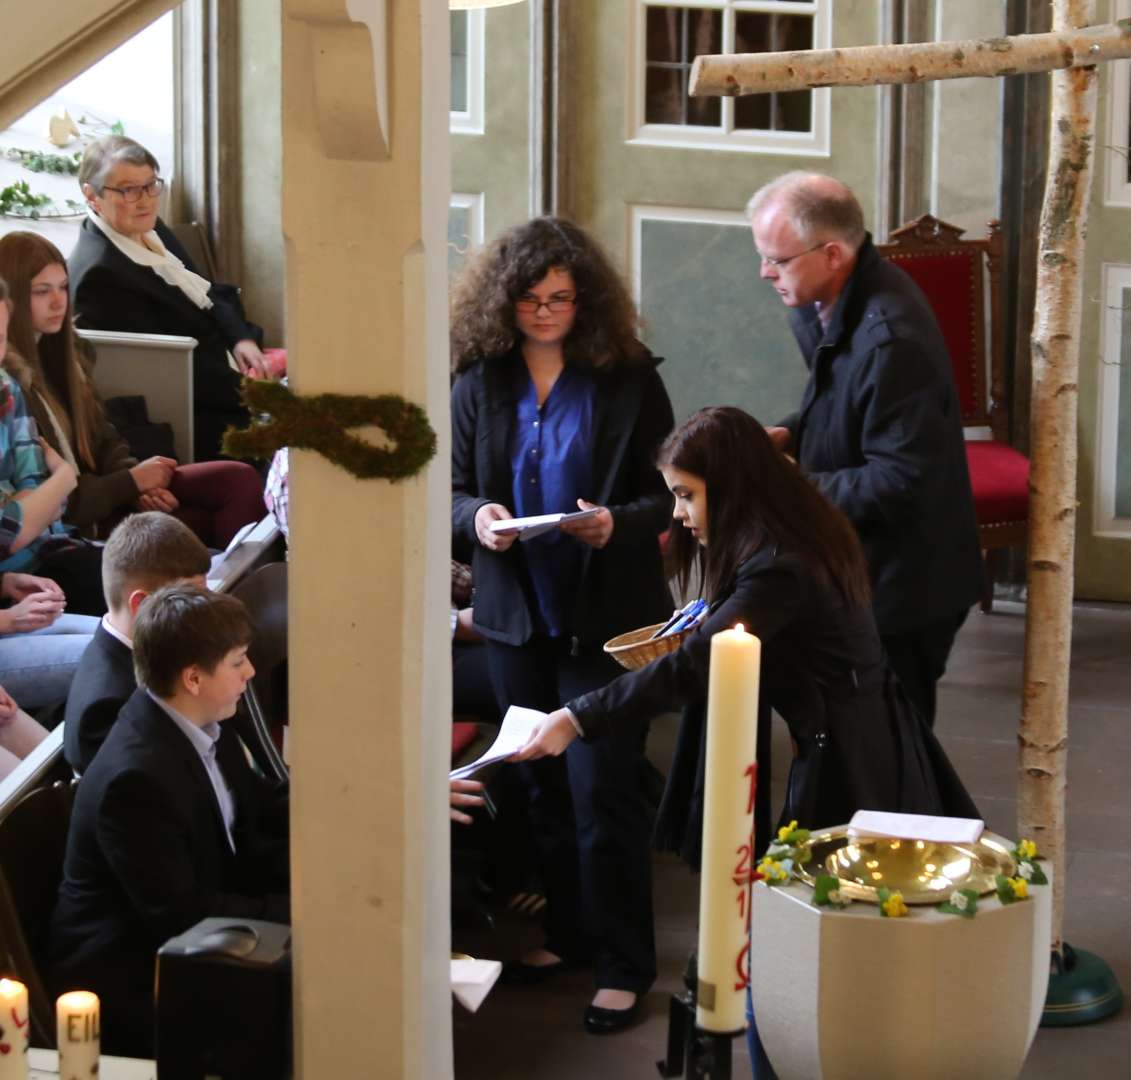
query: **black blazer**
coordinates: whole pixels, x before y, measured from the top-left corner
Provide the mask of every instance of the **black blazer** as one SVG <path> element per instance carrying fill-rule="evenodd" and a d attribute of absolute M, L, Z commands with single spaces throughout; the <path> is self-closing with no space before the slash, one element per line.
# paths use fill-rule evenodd
<path fill-rule="evenodd" d="M 650 357 L 643 363 L 595 373 L 597 381 L 593 473 L 598 487 L 589 500 L 612 510 L 614 529 L 609 544 L 600 551 L 584 545 L 581 580 L 572 630 L 579 648 L 599 647 L 616 634 L 668 618 L 672 604 L 664 579 L 658 536 L 671 524 L 671 497 L 654 463 L 657 450 L 674 423 L 671 405 L 655 366 L 660 362 Z M 508 451 L 515 420 L 514 380 L 523 360 L 517 348 L 507 355 L 479 362 L 460 375 L 452 390 L 453 539 L 472 546 L 474 624 L 483 637 L 512 645 L 523 645 L 533 635 L 534 621 L 523 582 L 525 566 L 520 542 L 503 553 L 488 552 L 476 540 L 474 518 L 480 506 L 493 501 L 512 508 L 512 474 Z"/>
<path fill-rule="evenodd" d="M 64 756 L 73 769 L 80 774 L 84 773 L 109 732 L 121 709 L 136 689 L 132 651 L 112 635 L 100 623 L 80 660 L 69 690 L 64 715 Z"/>
<path fill-rule="evenodd" d="M 825 331 L 813 305 L 791 313 L 791 325 L 810 373 L 799 412 L 782 423 L 793 431 L 796 457 L 824 494 L 856 525 L 871 568 L 876 620 L 882 634 L 915 629 L 967 610 L 981 594 L 983 578 L 979 539 L 968 473 L 960 409 L 947 349 L 927 299 L 904 271 L 879 255 L 868 237 Z"/>
<path fill-rule="evenodd" d="M 713 603 L 708 617 L 674 652 L 568 703 L 588 738 L 602 733 L 610 724 L 649 718 L 685 705 L 675 754 L 656 825 L 657 846 L 680 852 L 697 867 L 700 853 L 706 734 L 706 711 L 711 635 L 740 623 L 762 641 L 759 713 L 759 758 L 767 749 L 771 707 L 785 720 L 800 752 L 792 768 L 783 818 L 797 818 L 807 828 L 844 822 L 859 808 L 926 813 L 972 814 L 974 807 L 933 736 L 891 676 L 870 609 L 847 606 L 836 589 L 819 578 L 802 557 L 767 546 L 740 564 L 731 588 Z M 767 795 L 771 777 L 759 770 L 759 791 Z"/>
<path fill-rule="evenodd" d="M 209 310 L 197 308 L 181 290 L 164 282 L 152 269 L 136 264 L 120 252 L 90 220 L 82 222 L 79 239 L 67 263 L 75 323 L 79 328 L 190 336 L 199 341 L 194 353 L 194 404 L 198 419 L 197 460 L 204 460 L 217 454 L 219 434 L 227 423 L 246 423 L 246 413 L 240 401 L 240 377 L 228 364 L 227 351 L 243 338 L 262 342 L 262 329 L 247 321 L 236 287 L 222 283 L 213 283 L 208 293 L 214 304 Z M 194 272 L 199 272 L 172 232 L 159 220 L 155 228 L 166 248 Z"/>
<path fill-rule="evenodd" d="M 65 855 L 63 880 L 51 922 L 49 949 L 52 984 L 56 989 L 86 987 L 110 999 L 106 1016 L 151 1015 L 156 949 L 206 916 L 228 916 L 289 921 L 286 817 L 282 805 L 251 771 L 235 733 L 223 726 L 216 757 L 236 801 L 235 854 L 229 847 L 213 788 L 197 752 L 171 719 L 139 687 L 130 698 L 78 786 Z"/>

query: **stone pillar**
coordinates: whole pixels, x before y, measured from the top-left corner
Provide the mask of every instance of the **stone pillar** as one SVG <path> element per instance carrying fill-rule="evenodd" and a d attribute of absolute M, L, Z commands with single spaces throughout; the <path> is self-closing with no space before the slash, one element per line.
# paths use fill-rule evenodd
<path fill-rule="evenodd" d="M 450 651 L 447 618 L 450 484 L 445 246 L 448 187 L 448 13 L 444 0 L 284 0 L 282 36 L 282 209 L 286 256 L 286 317 L 291 383 L 296 392 L 397 393 L 424 406 L 439 436 L 439 453 L 423 475 L 401 484 L 357 480 L 313 452 L 294 452 L 291 463 L 290 707 L 292 719 L 292 879 L 296 1077 L 415 1077 L 439 1080 L 451 1076 L 446 770 L 450 749 Z"/>

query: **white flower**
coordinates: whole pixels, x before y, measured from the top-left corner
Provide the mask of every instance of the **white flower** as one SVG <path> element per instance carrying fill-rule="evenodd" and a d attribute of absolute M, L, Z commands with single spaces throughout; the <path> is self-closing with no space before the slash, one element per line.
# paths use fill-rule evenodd
<path fill-rule="evenodd" d="M 774 841 L 768 847 L 766 851 L 766 856 L 777 860 L 783 855 L 792 851 L 791 845 L 781 843 Z"/>
<path fill-rule="evenodd" d="M 1033 865 L 1029 862 L 1022 861 L 1018 866 L 1018 875 L 1027 881 L 1031 880 L 1033 873 Z"/>
<path fill-rule="evenodd" d="M 835 890 L 830 890 L 826 896 L 826 901 L 831 904 L 838 905 L 842 903 L 841 893 L 839 889 L 833 889 Z"/>
<path fill-rule="evenodd" d="M 969 904 L 969 898 L 962 893 L 956 890 L 951 895 L 949 899 L 950 904 L 956 909 L 961 912 L 966 910 Z"/>

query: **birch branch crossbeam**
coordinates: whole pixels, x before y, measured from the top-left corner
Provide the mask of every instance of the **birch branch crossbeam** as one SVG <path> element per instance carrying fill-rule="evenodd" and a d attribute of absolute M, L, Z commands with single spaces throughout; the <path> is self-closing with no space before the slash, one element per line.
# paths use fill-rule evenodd
<path fill-rule="evenodd" d="M 1131 18 L 1107 24 L 1057 32 L 967 40 L 751 54 L 701 55 L 694 60 L 690 82 L 690 96 L 737 96 L 835 86 L 869 86 L 973 77 L 992 77 L 1091 66 L 1101 62 L 1131 57 Z"/>

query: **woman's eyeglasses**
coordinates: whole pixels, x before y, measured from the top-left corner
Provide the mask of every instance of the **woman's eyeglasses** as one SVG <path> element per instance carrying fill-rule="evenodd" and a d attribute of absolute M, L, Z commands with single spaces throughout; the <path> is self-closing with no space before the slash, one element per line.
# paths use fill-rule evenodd
<path fill-rule="evenodd" d="M 515 309 L 520 312 L 530 314 L 537 314 L 544 306 L 550 313 L 560 313 L 567 312 L 577 304 L 577 296 L 569 297 L 554 297 L 547 301 L 540 301 L 531 297 L 523 297 L 514 302 Z"/>
<path fill-rule="evenodd" d="M 126 203 L 134 203 L 139 202 L 143 194 L 149 197 L 157 197 L 165 187 L 165 180 L 160 177 L 156 177 L 148 183 L 143 185 L 131 185 L 123 187 L 112 187 L 104 184 L 102 191 L 108 190 L 117 193 Z"/>

